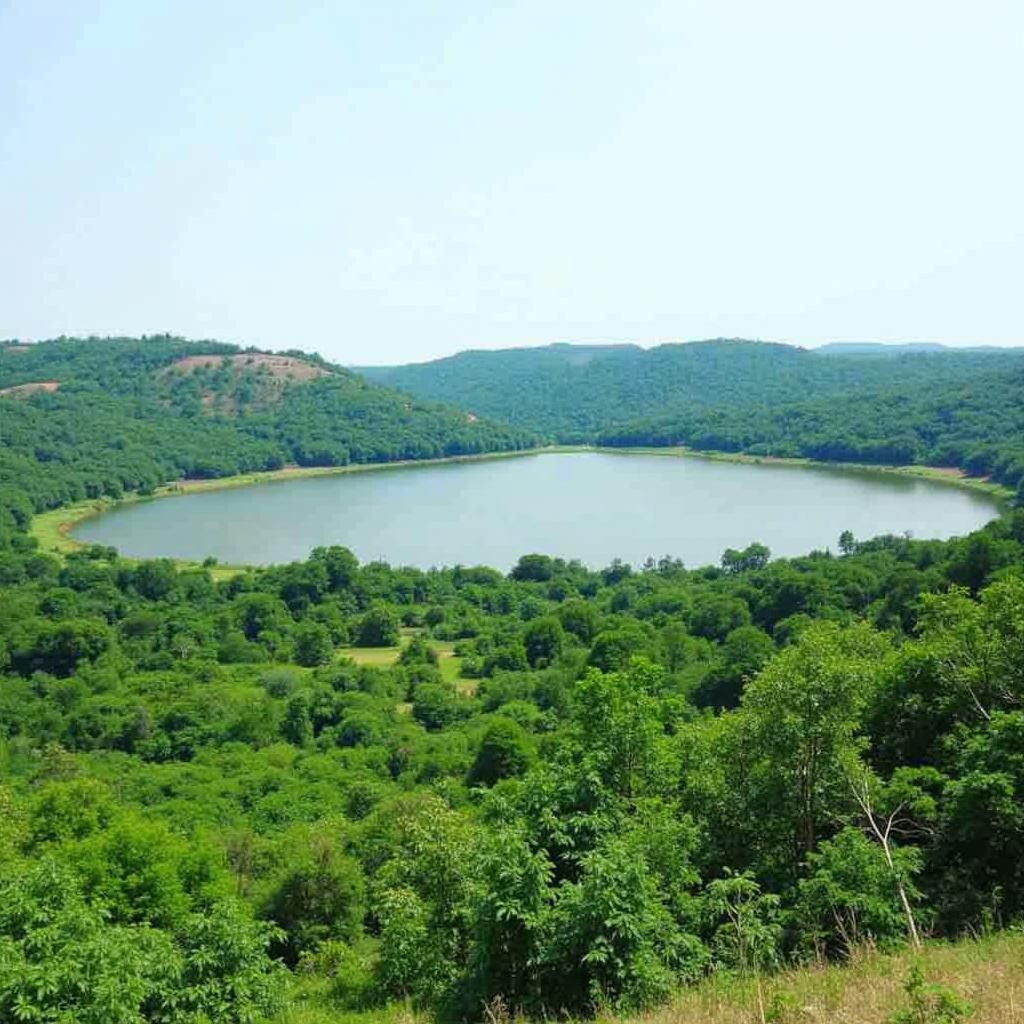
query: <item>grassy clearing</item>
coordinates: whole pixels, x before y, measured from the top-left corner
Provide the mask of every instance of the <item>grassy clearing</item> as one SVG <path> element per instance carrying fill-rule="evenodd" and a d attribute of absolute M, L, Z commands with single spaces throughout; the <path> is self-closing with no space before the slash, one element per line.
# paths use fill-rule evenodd
<path fill-rule="evenodd" d="M 904 987 L 914 958 L 908 951 L 893 955 L 862 953 L 845 966 L 812 967 L 784 972 L 764 980 L 759 997 L 757 984 L 750 979 L 712 979 L 680 994 L 669 1006 L 646 1015 L 624 1018 L 600 1017 L 601 1024 L 752 1024 L 768 1019 L 783 1024 L 882 1024 L 907 1002 Z M 1024 1020 L 1024 935 L 1005 933 L 999 936 L 950 944 L 931 944 L 917 957 L 927 982 L 946 985 L 972 1004 L 971 1024 L 1022 1024 Z"/>
<path fill-rule="evenodd" d="M 431 1018 L 415 1012 L 400 1003 L 363 1012 L 334 1010 L 323 1004 L 316 987 L 305 985 L 300 990 L 300 994 L 289 1007 L 266 1024 L 433 1024 Z"/>
<path fill-rule="evenodd" d="M 341 648 L 339 652 L 341 657 L 350 659 L 358 665 L 385 668 L 389 668 L 395 664 L 401 652 L 401 647 L 375 648 L 363 647 Z"/>
<path fill-rule="evenodd" d="M 893 1013 L 906 1006 L 905 984 L 915 958 L 921 966 L 926 982 L 947 985 L 974 1007 L 965 1024 L 1024 1024 L 1024 934 L 1004 933 L 997 936 L 951 944 L 929 944 L 917 959 L 907 951 L 889 956 L 867 951 L 858 955 L 847 965 L 793 969 L 764 979 L 759 987 L 753 979 L 716 977 L 683 991 L 665 1007 L 636 1016 L 600 1015 L 595 1024 L 807 1024 L 885 1024 Z M 293 1005 L 274 1020 L 273 1024 L 433 1024 L 434 1019 L 399 1005 L 362 1012 L 332 1011 L 322 998 L 324 993 L 303 984 Z M 525 1024 L 521 1019 L 496 1015 L 495 1022 Z"/>
<path fill-rule="evenodd" d="M 41 550 L 61 557 L 90 546 L 72 536 L 73 528 L 85 520 L 99 515 L 117 506 L 152 499 L 130 496 L 118 502 L 108 499 L 98 499 L 80 502 L 61 508 L 37 514 L 32 518 L 31 535 L 37 539 Z M 215 581 L 227 580 L 245 570 L 246 566 L 217 564 L 206 567 Z M 174 564 L 179 570 L 201 568 L 203 563 L 197 561 L 174 559 Z M 126 557 L 122 559 L 131 564 L 140 560 Z"/>
<path fill-rule="evenodd" d="M 380 648 L 362 647 L 342 648 L 339 653 L 341 657 L 349 658 L 357 664 L 383 668 L 391 667 L 396 663 L 403 649 L 419 631 L 415 629 L 403 629 L 399 646 Z M 461 676 L 461 659 L 454 654 L 454 643 L 430 639 L 429 644 L 437 651 L 439 669 L 444 680 L 454 685 L 462 696 L 472 696 L 475 691 L 475 680 L 464 680 Z"/>

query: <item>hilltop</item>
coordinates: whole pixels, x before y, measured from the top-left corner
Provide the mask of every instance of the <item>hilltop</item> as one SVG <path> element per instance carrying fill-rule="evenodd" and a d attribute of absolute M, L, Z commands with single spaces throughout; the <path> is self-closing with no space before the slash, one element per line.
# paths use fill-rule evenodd
<path fill-rule="evenodd" d="M 62 339 L 31 345 L 0 345 L 0 398 L 19 398 L 3 406 L 3 444 L 0 448 L 0 487 L 15 487 L 29 494 L 35 511 L 81 499 L 147 489 L 174 479 L 218 477 L 290 465 L 325 466 L 431 458 L 518 449 L 533 442 L 530 434 L 374 384 L 313 354 L 294 351 L 274 353 L 163 336 L 154 338 Z"/>
<path fill-rule="evenodd" d="M 874 464 L 923 464 L 956 468 L 1016 487 L 1024 477 L 1024 350 L 939 350 L 909 346 L 882 350 L 833 346 L 815 350 L 735 338 L 651 347 L 554 345 L 542 348 L 465 352 L 429 363 L 361 369 L 366 378 L 432 401 L 443 401 L 544 436 L 548 441 L 626 446 L 688 446 L 696 449 Z"/>
<path fill-rule="evenodd" d="M 634 346 L 577 346 L 568 344 L 490 351 L 468 351 L 428 363 L 359 370 L 368 379 L 403 390 L 422 398 L 448 402 L 499 420 L 544 433 L 549 439 L 562 442 L 592 441 L 603 428 L 680 403 L 716 404 L 724 400 L 739 402 L 753 398 L 766 381 L 780 375 L 799 377 L 806 353 L 788 346 L 730 340 L 664 345 L 647 350 Z"/>
<path fill-rule="evenodd" d="M 963 346 L 954 348 L 940 343 L 930 342 L 886 343 L 878 342 L 833 342 L 816 347 L 813 351 L 818 355 L 871 356 L 888 356 L 909 354 L 938 353 L 1003 353 L 1013 350 L 998 346 Z"/>

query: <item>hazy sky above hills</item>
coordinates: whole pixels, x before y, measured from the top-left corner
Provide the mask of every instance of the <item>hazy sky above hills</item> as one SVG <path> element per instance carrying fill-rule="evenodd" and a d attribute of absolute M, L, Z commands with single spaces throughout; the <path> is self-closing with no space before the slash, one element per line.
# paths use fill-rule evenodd
<path fill-rule="evenodd" d="M 1024 132 L 1024 5 L 1018 0 L 776 0 L 444 2 L 88 2 L 0 0 L 0 337 L 169 332 L 276 347 L 311 347 L 345 363 L 399 362 L 429 358 L 462 349 L 580 340 L 660 341 L 726 335 L 794 341 L 927 339 L 952 343 L 1024 343 Z"/>

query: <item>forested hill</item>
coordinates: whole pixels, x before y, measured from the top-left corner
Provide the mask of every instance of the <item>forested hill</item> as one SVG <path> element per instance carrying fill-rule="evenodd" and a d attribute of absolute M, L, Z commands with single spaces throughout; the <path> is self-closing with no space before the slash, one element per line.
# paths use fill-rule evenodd
<path fill-rule="evenodd" d="M 287 464 L 335 466 L 350 463 L 416 459 L 514 449 L 531 444 L 531 434 L 371 384 L 349 371 L 301 351 L 274 355 L 212 342 L 191 342 L 166 336 L 157 338 L 61 339 L 32 345 L 0 344 L 0 490 L 20 492 L 36 510 L 87 497 L 148 488 L 178 477 L 218 477 L 246 471 L 277 469 Z"/>
<path fill-rule="evenodd" d="M 762 543 L 724 552 L 719 565 L 688 569 L 669 554 L 636 570 L 617 560 L 599 571 L 544 553 L 524 554 L 507 576 L 480 566 L 427 571 L 360 563 L 345 547 L 316 548 L 306 561 L 217 578 L 208 568 L 125 559 L 97 544 L 56 558 L 28 532 L 32 509 L 89 493 L 295 461 L 408 457 L 522 443 L 528 436 L 375 386 L 313 356 L 249 352 L 164 338 L 6 346 L 0 358 L 0 1021 L 124 1024 L 356 1024 L 568 1020 L 651 1008 L 701 980 L 753 989 L 782 967 L 861 958 L 864 948 L 917 950 L 922 936 L 949 939 L 1024 922 L 1024 508 L 949 542 L 839 535 L 838 549 L 775 562 Z M 960 1004 L 916 975 L 906 1013 L 850 1017 L 867 1023 L 966 1019 L 924 1010 Z M 708 349 L 724 365 L 808 358 L 799 352 L 729 344 Z M 555 352 L 564 373 L 636 354 Z M 718 1019 L 794 1020 L 790 1002 L 774 1000 L 759 1013 Z M 735 373 L 734 395 L 751 385 Z"/>
<path fill-rule="evenodd" d="M 479 414 L 543 432 L 549 439 L 568 442 L 593 440 L 599 430 L 682 403 L 704 406 L 735 405 L 805 394 L 797 384 L 807 376 L 802 367 L 811 368 L 804 352 L 788 346 L 736 341 L 715 341 L 642 349 L 636 346 L 582 346 L 559 344 L 538 348 L 464 352 L 429 363 L 360 369 L 368 379 L 404 390 L 419 397 L 448 402 Z M 819 376 L 843 379 L 845 365 L 836 364 L 833 370 Z"/>
<path fill-rule="evenodd" d="M 446 402 L 543 434 L 548 440 L 619 445 L 688 445 L 699 449 L 874 463 L 916 463 L 959 467 L 1016 487 L 1024 477 L 1024 349 L 982 350 L 835 348 L 825 353 L 783 345 L 737 340 L 714 340 L 652 348 L 555 345 L 543 348 L 466 352 L 430 363 L 360 370 L 368 378 L 425 398 Z"/>

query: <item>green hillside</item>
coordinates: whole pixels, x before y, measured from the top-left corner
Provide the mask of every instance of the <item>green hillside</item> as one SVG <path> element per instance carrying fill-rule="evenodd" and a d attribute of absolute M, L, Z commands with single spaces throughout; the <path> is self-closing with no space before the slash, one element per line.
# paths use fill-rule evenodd
<path fill-rule="evenodd" d="M 142 339 L 62 339 L 28 346 L 0 344 L 0 487 L 18 487 L 38 510 L 101 494 L 117 496 L 127 490 L 145 490 L 172 479 L 218 477 L 293 464 L 323 466 L 428 458 L 517 449 L 533 442 L 529 432 L 495 424 L 434 403 L 412 400 L 311 355 L 296 351 L 276 356 L 220 344 L 163 337 Z"/>
<path fill-rule="evenodd" d="M 1024 351 L 953 350 L 844 353 L 841 347 L 825 354 L 782 345 L 733 340 L 717 340 L 652 348 L 550 346 L 546 348 L 467 352 L 431 363 L 361 370 L 366 376 L 423 398 L 444 401 L 544 435 L 548 440 L 616 445 L 685 445 L 701 449 L 870 463 L 913 463 L 955 467 L 1016 487 L 1024 477 Z"/>
<path fill-rule="evenodd" d="M 111 547 L 88 546 L 59 557 L 41 550 L 30 529 L 33 511 L 80 495 L 324 453 L 339 459 L 406 457 L 480 442 L 514 446 L 530 435 L 370 384 L 316 358 L 162 339 L 9 345 L 0 355 L 0 833 L 0 1024 L 324 1024 L 603 1019 L 722 1024 L 842 1020 L 903 1024 L 1012 1021 L 1024 901 L 1024 508 L 948 542 L 841 534 L 833 552 L 776 560 L 762 543 L 724 552 L 717 565 L 687 568 L 674 558 L 590 568 L 552 553 L 525 553 L 507 575 L 482 566 L 423 571 L 358 561 L 345 547 L 316 548 L 304 562 L 221 575 L 165 560 L 122 560 Z M 727 343 L 703 355 L 727 363 L 806 359 L 804 354 Z M 632 354 L 570 353 L 579 369 Z"/>
<path fill-rule="evenodd" d="M 635 346 L 580 346 L 561 344 L 538 348 L 464 352 L 435 362 L 398 367 L 359 370 L 368 378 L 426 398 L 442 400 L 509 423 L 544 432 L 552 441 L 591 441 L 597 431 L 679 402 L 703 406 L 741 403 L 755 398 L 790 397 L 816 365 L 800 350 L 786 346 L 734 341 L 716 341 L 679 345 L 665 345 L 647 351 Z M 842 377 L 840 367 L 817 377 Z"/>

